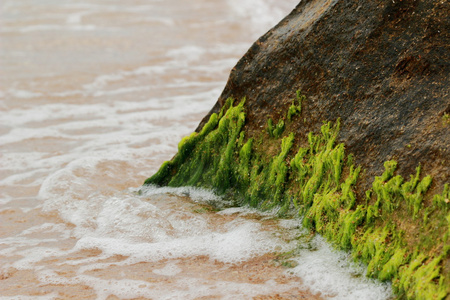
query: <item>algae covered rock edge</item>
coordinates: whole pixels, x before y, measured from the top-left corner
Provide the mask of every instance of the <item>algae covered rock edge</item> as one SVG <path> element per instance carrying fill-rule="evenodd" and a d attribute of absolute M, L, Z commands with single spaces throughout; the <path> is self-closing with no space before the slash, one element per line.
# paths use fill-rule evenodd
<path fill-rule="evenodd" d="M 220 193 L 233 193 L 240 203 L 265 208 L 279 207 L 281 214 L 293 209 L 304 215 L 305 225 L 325 236 L 338 247 L 352 250 L 354 257 L 367 263 L 369 276 L 392 281 L 398 295 L 413 299 L 443 299 L 449 294 L 449 238 L 450 124 L 449 27 L 450 5 L 449 1 L 374 1 L 304 0 L 281 22 L 256 42 L 236 65 L 219 100 L 194 133 L 180 143 L 179 151 L 172 161 L 164 163 L 159 172 L 147 180 L 146 184 L 171 185 L 197 185 L 214 188 Z M 299 100 L 300 94 L 292 101 L 292 97 L 299 88 L 309 97 Z M 231 97 L 248 99 L 235 105 Z"/>

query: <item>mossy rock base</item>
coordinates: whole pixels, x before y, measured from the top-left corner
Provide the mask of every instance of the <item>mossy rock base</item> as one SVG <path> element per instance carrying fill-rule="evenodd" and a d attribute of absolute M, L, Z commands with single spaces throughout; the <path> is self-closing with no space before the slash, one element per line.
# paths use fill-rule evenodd
<path fill-rule="evenodd" d="M 396 173 L 397 161 L 387 161 L 384 165 L 384 172 L 373 179 L 371 188 L 366 190 L 362 198 L 357 196 L 356 188 L 364 169 L 355 165 L 353 155 L 346 155 L 345 144 L 337 142 L 340 130 L 340 120 L 323 123 L 318 133 L 310 132 L 303 142 L 291 130 L 293 123 L 302 120 L 300 94 L 296 98 L 285 115 L 281 115 L 275 127 L 271 119 L 259 133 L 253 131 L 251 138 L 245 129 L 246 119 L 245 99 L 235 106 L 233 98 L 229 98 L 218 114 L 212 114 L 200 132 L 196 132 L 180 141 L 177 155 L 171 161 L 165 162 L 157 173 L 146 180 L 145 184 L 176 186 L 198 186 L 213 189 L 219 194 L 232 194 L 237 205 L 248 205 L 265 210 L 277 208 L 280 215 L 293 212 L 303 216 L 304 226 L 324 236 L 337 248 L 352 251 L 354 259 L 367 264 L 368 270 L 367 275 L 385 281 L 392 281 L 394 289 L 399 297 L 411 299 L 444 299 L 449 294 L 450 280 L 449 270 L 450 192 L 449 185 L 445 184 L 439 194 L 431 195 L 428 191 L 432 183 L 432 176 L 422 176 L 420 165 L 407 181 Z"/>

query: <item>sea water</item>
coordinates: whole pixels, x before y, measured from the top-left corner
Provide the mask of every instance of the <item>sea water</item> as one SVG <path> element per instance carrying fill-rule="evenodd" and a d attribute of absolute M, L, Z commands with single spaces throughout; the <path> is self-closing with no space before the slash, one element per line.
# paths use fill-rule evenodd
<path fill-rule="evenodd" d="M 352 264 L 348 253 L 334 251 L 320 236 L 312 236 L 302 228 L 300 219 L 279 220 L 272 214 L 245 208 L 227 208 L 226 202 L 211 191 L 189 188 L 172 189 L 152 187 L 141 188 L 143 182 L 176 153 L 178 141 L 192 132 L 217 99 L 226 82 L 230 70 L 255 40 L 294 8 L 298 0 L 276 0 L 132 0 L 128 1 L 108 0 L 2 0 L 0 8 L 0 299 L 297 299 L 301 298 L 364 299 L 387 299 L 391 296 L 390 286 L 364 278 L 364 267 Z"/>

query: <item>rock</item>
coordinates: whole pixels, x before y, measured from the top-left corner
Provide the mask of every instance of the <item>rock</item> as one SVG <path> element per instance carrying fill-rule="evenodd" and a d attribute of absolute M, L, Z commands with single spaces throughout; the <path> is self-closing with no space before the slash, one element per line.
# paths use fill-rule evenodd
<path fill-rule="evenodd" d="M 231 195 L 237 204 L 254 206 L 263 209 L 279 208 L 279 214 L 294 213 L 302 214 L 304 226 L 323 235 L 338 248 L 351 251 L 354 258 L 367 264 L 368 276 L 392 282 L 395 291 L 400 297 L 410 299 L 445 299 L 450 293 L 450 33 L 450 1 L 378 0 L 303 0 L 287 17 L 255 43 L 233 69 L 225 88 L 216 104 L 194 132 L 179 143 L 179 151 L 172 160 L 164 163 L 156 174 L 146 180 L 145 184 L 177 186 L 190 185 L 212 188 L 221 195 Z"/>
<path fill-rule="evenodd" d="M 424 172 L 433 176 L 434 186 L 438 187 L 450 181 L 450 128 L 447 117 L 450 113 L 450 3 L 446 1 L 431 1 L 399 0 L 391 1 L 369 0 L 357 1 L 303 0 L 287 17 L 255 43 L 233 69 L 226 86 L 216 105 L 204 119 L 198 129 L 202 128 L 212 112 L 218 112 L 228 97 L 247 98 L 247 131 L 251 132 L 266 125 L 268 116 L 276 120 L 289 106 L 297 89 L 309 98 L 303 105 L 305 111 L 309 114 L 307 123 L 300 122 L 294 132 L 304 136 L 310 131 L 318 131 L 323 121 L 341 119 L 342 126 L 339 141 L 345 144 L 347 150 L 355 155 L 356 162 L 366 170 L 362 183 L 362 190 L 370 187 L 373 177 L 383 172 L 383 162 L 393 159 L 398 160 L 398 174 L 408 177 L 420 163 Z"/>

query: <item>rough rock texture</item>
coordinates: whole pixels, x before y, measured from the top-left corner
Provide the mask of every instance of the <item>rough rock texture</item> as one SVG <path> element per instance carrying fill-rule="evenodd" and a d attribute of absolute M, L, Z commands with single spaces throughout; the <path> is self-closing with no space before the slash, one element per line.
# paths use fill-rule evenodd
<path fill-rule="evenodd" d="M 190 185 L 211 188 L 242 205 L 249 205 L 263 209 L 277 208 L 280 215 L 295 212 L 303 216 L 303 225 L 325 237 L 338 248 L 351 251 L 354 258 L 367 264 L 367 276 L 392 282 L 394 290 L 401 299 L 448 299 L 450 295 L 450 32 L 450 1 L 378 0 L 303 0 L 292 13 L 256 42 L 236 65 L 219 100 L 194 133 L 182 140 L 173 159 L 164 163 L 156 174 L 146 180 L 145 184 L 177 186 Z"/>
<path fill-rule="evenodd" d="M 294 131 L 302 140 L 309 131 L 318 131 L 323 121 L 341 119 L 341 130 L 339 141 L 344 143 L 348 152 L 355 155 L 356 162 L 365 169 L 360 191 L 369 188 L 375 175 L 383 173 L 383 162 L 393 159 L 398 161 L 398 173 L 407 178 L 420 163 L 424 173 L 433 176 L 433 188 L 438 188 L 450 181 L 450 126 L 448 118 L 450 111 L 450 1 L 382 0 L 303 0 L 288 16 L 255 43 L 233 69 L 227 84 L 217 103 L 199 126 L 198 132 L 213 112 L 218 112 L 228 97 L 241 98 L 246 97 L 247 119 L 245 130 L 251 134 L 266 126 L 269 116 L 276 121 L 289 107 L 296 90 L 300 90 L 309 99 L 302 104 L 308 116 L 308 122 L 298 122 Z"/>

